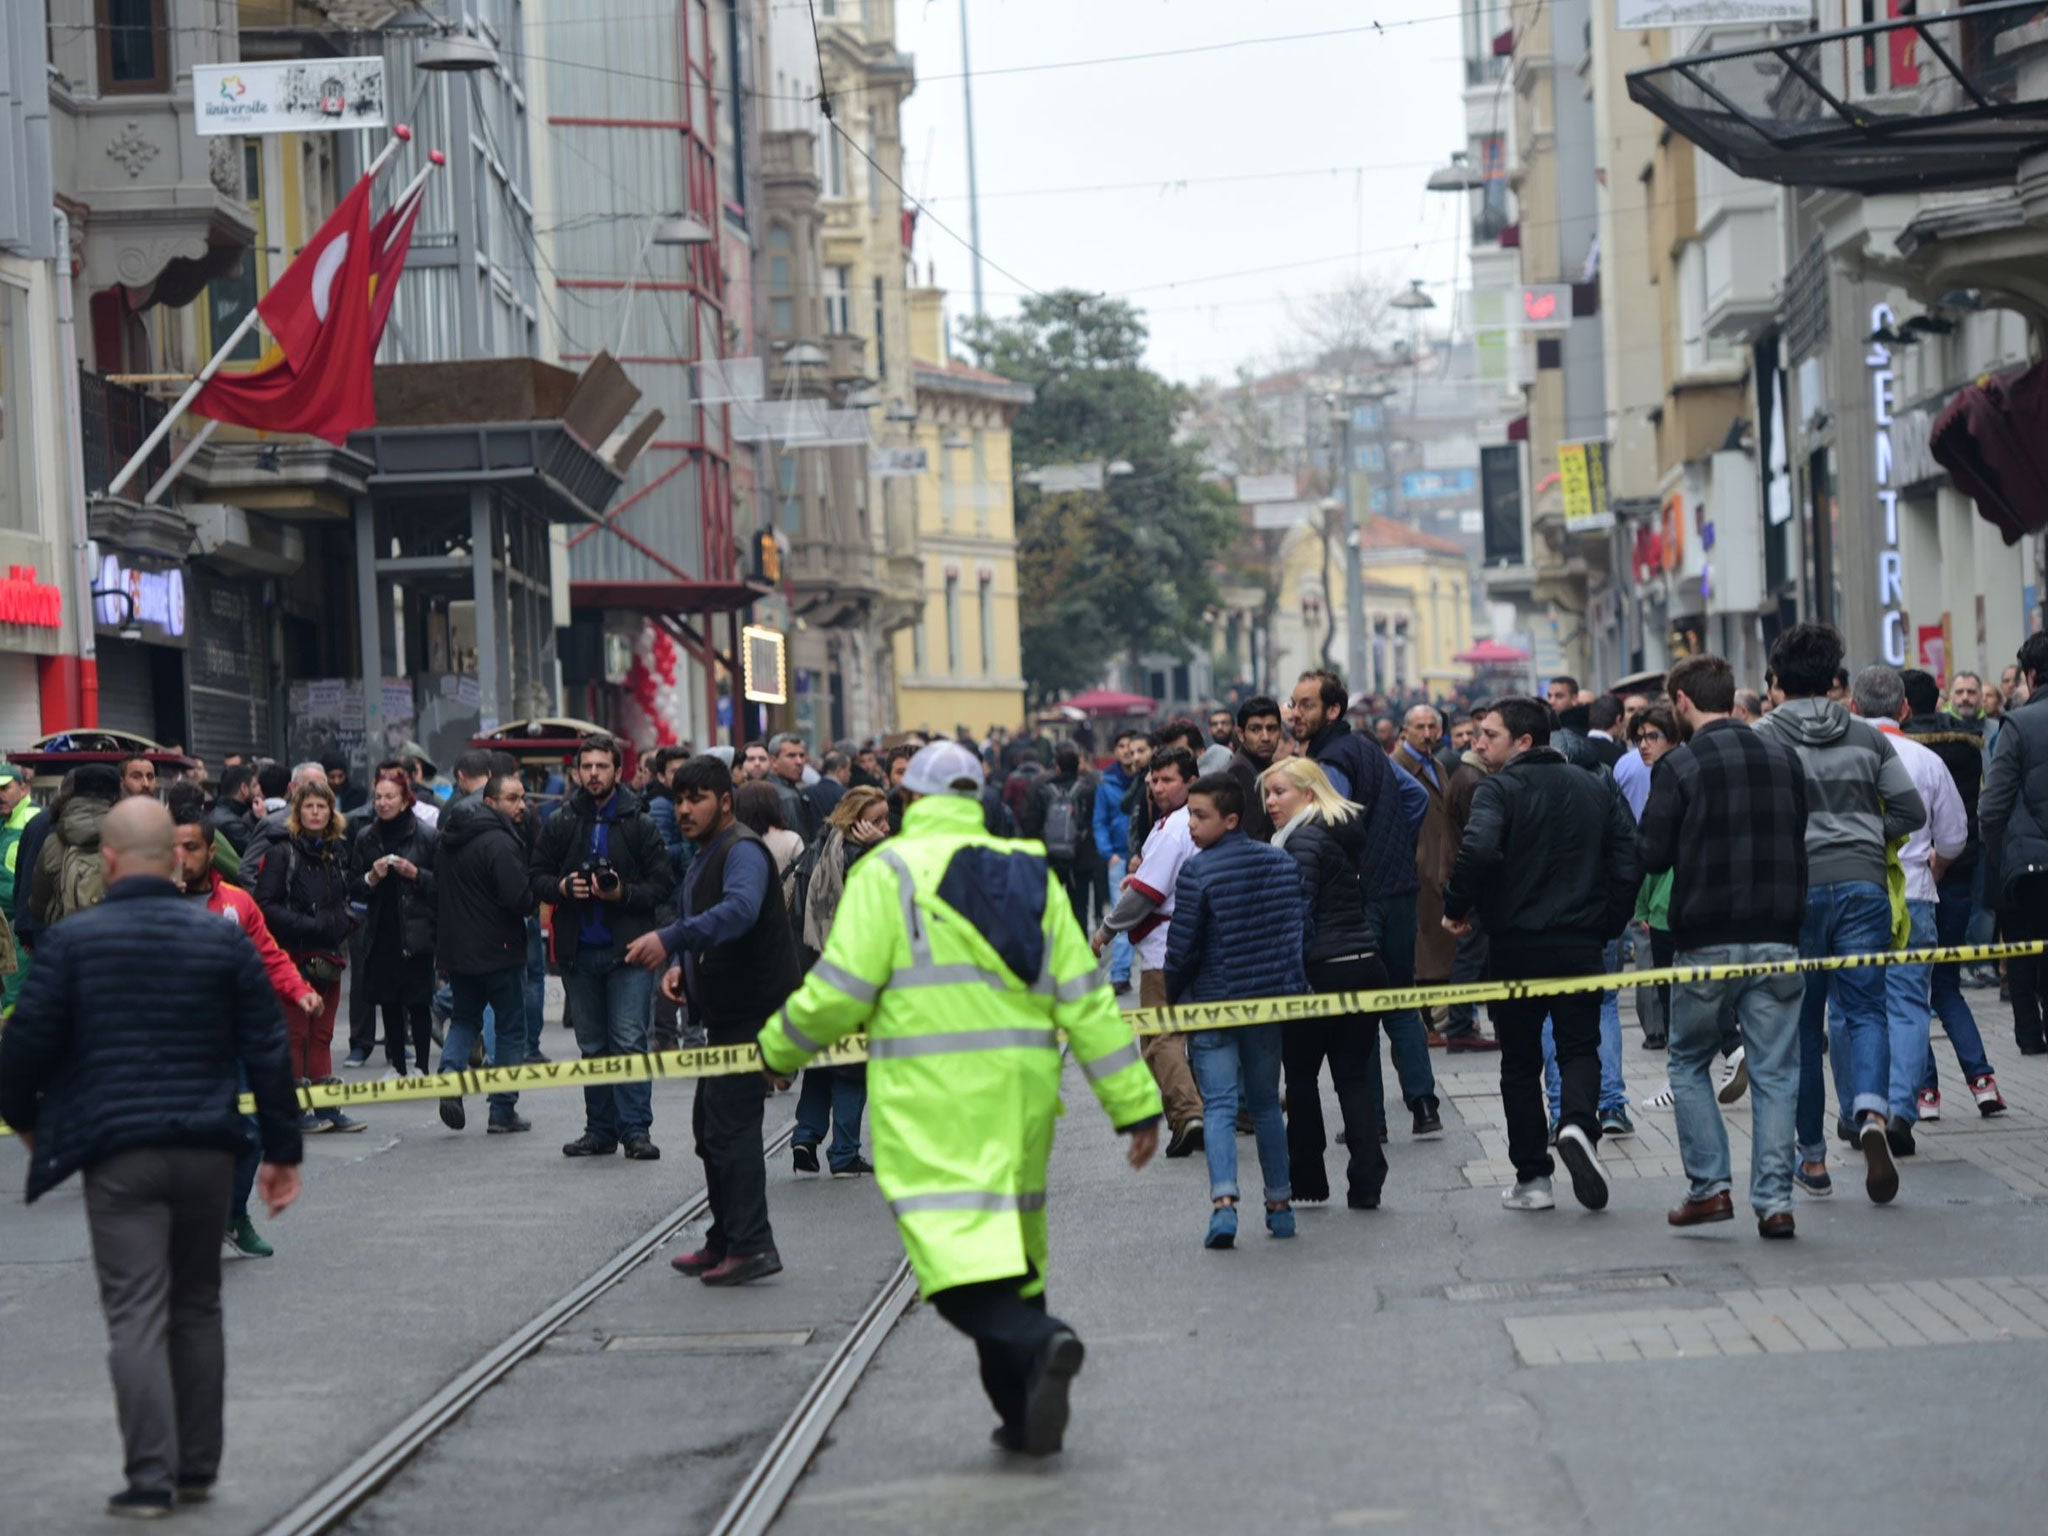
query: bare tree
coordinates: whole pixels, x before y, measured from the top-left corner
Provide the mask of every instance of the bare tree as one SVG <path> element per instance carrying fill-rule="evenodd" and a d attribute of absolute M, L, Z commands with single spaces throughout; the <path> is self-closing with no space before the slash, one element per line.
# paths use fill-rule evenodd
<path fill-rule="evenodd" d="M 1317 367 L 1350 378 L 1365 374 L 1384 361 L 1400 330 L 1391 302 L 1400 290 L 1399 285 L 1383 275 L 1353 278 L 1341 289 L 1311 297 L 1299 306 L 1289 304 L 1289 318 L 1303 349 L 1312 354 Z"/>

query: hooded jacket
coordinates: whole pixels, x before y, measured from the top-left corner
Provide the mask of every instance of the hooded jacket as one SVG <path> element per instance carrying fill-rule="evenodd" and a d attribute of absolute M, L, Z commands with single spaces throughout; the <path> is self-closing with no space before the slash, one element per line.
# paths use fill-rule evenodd
<path fill-rule="evenodd" d="M 1829 699 L 1819 698 L 1787 699 L 1755 728 L 1795 750 L 1807 776 L 1807 825 L 1808 879 L 1812 886 L 1848 881 L 1868 881 L 1884 888 L 1887 882 L 1887 845 L 1925 825 L 1928 812 L 1902 759 L 1878 730 Z"/>
<path fill-rule="evenodd" d="M 75 795 L 54 810 L 55 818 L 52 833 L 37 852 L 31 889 L 32 909 L 39 930 L 53 925 L 60 916 L 62 861 L 67 850 L 83 850 L 97 859 L 103 824 L 112 804 L 90 795 Z"/>
<path fill-rule="evenodd" d="M 474 974 L 525 967 L 527 950 L 524 918 L 535 909 L 535 896 L 528 876 L 525 846 L 512 822 L 499 810 L 480 802 L 453 808 L 441 824 L 437 874 L 436 961 L 441 968 L 453 974 Z"/>

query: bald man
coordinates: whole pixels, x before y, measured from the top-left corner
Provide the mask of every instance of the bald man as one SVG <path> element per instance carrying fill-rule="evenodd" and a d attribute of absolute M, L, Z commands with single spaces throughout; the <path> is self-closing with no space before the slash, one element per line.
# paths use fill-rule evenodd
<path fill-rule="evenodd" d="M 264 1157 L 256 1186 L 274 1216 L 298 1196 L 301 1142 L 282 1013 L 255 949 L 240 927 L 185 902 L 174 879 L 173 818 L 155 798 L 135 797 L 113 806 L 100 829 L 106 899 L 46 930 L 13 1018 L 0 1040 L 0 1113 L 29 1151 L 26 1197 L 32 1202 L 75 1172 L 81 1173 L 125 1458 L 126 1486 L 107 1502 L 110 1514 L 168 1515 L 176 1498 L 205 1498 L 217 1474 L 223 1438 L 224 1350 L 220 1296 L 221 1251 L 243 1121 L 236 1104 L 244 1073 L 256 1100 Z"/>

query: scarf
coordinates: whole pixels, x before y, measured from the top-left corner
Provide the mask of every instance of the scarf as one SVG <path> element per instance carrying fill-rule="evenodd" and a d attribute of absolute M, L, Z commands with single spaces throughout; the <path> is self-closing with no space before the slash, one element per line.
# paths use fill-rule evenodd
<path fill-rule="evenodd" d="M 1319 807 L 1312 802 L 1300 810 L 1283 826 L 1276 829 L 1270 840 L 1270 845 L 1284 848 L 1288 839 L 1298 827 L 1311 818 L 1317 817 L 1320 813 Z"/>

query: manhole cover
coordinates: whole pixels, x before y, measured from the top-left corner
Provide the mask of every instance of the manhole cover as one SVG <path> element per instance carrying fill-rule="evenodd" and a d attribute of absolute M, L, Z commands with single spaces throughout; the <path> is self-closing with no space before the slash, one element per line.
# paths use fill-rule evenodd
<path fill-rule="evenodd" d="M 1575 1279 L 1482 1282 L 1450 1286 L 1444 1292 L 1446 1299 L 1457 1301 L 1499 1301 L 1590 1294 L 1660 1290 L 1676 1287 L 1677 1279 L 1665 1273 L 1630 1275 L 1598 1276 Z"/>
<path fill-rule="evenodd" d="M 664 1335 L 623 1335 L 608 1337 L 603 1346 L 604 1350 L 612 1352 L 718 1352 L 798 1348 L 807 1344 L 813 1335 L 810 1329 L 695 1333 Z"/>

